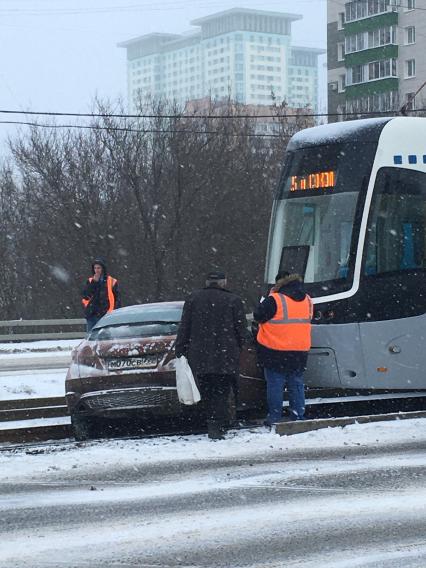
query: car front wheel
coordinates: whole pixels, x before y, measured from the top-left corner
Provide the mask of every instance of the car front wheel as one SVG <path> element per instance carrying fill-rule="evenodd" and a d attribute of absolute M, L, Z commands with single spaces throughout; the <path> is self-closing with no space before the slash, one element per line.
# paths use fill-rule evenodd
<path fill-rule="evenodd" d="M 74 415 L 71 415 L 71 422 L 74 436 L 77 441 L 82 441 L 87 440 L 94 436 L 95 432 L 95 426 L 92 418 Z"/>

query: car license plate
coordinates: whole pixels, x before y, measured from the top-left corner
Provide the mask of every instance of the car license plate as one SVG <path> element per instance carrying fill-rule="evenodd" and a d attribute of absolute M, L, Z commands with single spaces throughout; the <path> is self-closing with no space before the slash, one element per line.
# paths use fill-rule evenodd
<path fill-rule="evenodd" d="M 108 369 L 111 370 L 142 369 L 143 368 L 155 368 L 157 365 L 157 355 L 148 355 L 146 356 L 137 357 L 119 358 L 113 358 L 108 360 Z"/>

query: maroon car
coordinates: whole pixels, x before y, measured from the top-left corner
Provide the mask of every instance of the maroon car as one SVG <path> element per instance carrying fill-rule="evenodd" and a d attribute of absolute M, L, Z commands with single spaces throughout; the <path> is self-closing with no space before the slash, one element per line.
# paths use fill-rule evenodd
<path fill-rule="evenodd" d="M 183 302 L 164 302 L 138 305 L 118 309 L 103 317 L 94 327 L 87 338 L 72 352 L 72 361 L 66 377 L 66 399 L 76 439 L 84 439 L 91 436 L 100 419 L 134 417 L 144 420 L 161 416 L 178 416 L 194 412 L 202 417 L 203 407 L 202 401 L 197 407 L 185 407 L 179 403 L 176 390 L 174 345 L 183 307 Z M 242 354 L 239 381 L 231 393 L 229 405 L 231 419 L 235 417 L 237 411 L 248 410 L 263 410 L 265 403 L 265 386 L 261 371 L 256 365 L 255 346 L 244 349 Z"/>

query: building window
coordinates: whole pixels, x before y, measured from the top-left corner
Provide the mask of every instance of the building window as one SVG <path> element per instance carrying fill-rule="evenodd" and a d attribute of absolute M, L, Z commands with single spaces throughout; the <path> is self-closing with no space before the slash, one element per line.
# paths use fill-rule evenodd
<path fill-rule="evenodd" d="M 337 44 L 338 54 L 338 61 L 344 61 L 345 53 L 345 44 L 342 42 Z"/>
<path fill-rule="evenodd" d="M 345 54 L 356 52 L 363 50 L 382 46 L 390 44 L 396 44 L 396 33 L 397 29 L 396 26 L 386 26 L 388 27 L 379 28 L 366 32 L 362 32 L 346 37 L 345 44 Z"/>
<path fill-rule="evenodd" d="M 415 26 L 410 26 L 405 28 L 405 42 L 407 45 L 412 44 L 414 44 L 416 40 L 415 31 Z"/>
<path fill-rule="evenodd" d="M 406 107 L 409 110 L 415 110 L 415 94 L 414 92 L 412 93 L 408 93 L 405 95 Z"/>
<path fill-rule="evenodd" d="M 345 22 L 348 22 L 387 12 L 391 3 L 390 0 L 353 0 L 352 2 L 348 2 L 345 6 Z"/>
<path fill-rule="evenodd" d="M 373 48 L 378 47 L 392 43 L 396 43 L 396 26 L 392 26 L 373 30 L 368 32 L 368 48 Z"/>
<path fill-rule="evenodd" d="M 344 28 L 345 18 L 345 14 L 344 12 L 340 12 L 338 15 L 338 29 L 341 30 Z"/>
<path fill-rule="evenodd" d="M 345 42 L 345 53 L 351 53 L 363 50 L 365 47 L 365 33 L 362 32 L 357 34 L 346 37 Z"/>
<path fill-rule="evenodd" d="M 364 65 L 357 65 L 347 69 L 346 80 L 346 85 L 351 85 L 380 79 L 388 77 L 397 77 L 397 68 L 396 58 L 372 62 Z"/>
<path fill-rule="evenodd" d="M 411 59 L 406 61 L 406 78 L 410 78 L 415 77 L 416 73 L 415 59 Z"/>
<path fill-rule="evenodd" d="M 351 85 L 360 83 L 364 81 L 364 66 L 362 65 L 358 65 L 348 69 L 347 80 L 347 84 Z"/>
<path fill-rule="evenodd" d="M 399 107 L 399 96 L 397 91 L 385 91 L 387 92 L 369 95 L 356 99 L 347 100 L 345 105 L 346 113 L 381 112 L 392 110 L 394 110 Z"/>
<path fill-rule="evenodd" d="M 369 80 L 374 80 L 382 78 L 396 75 L 396 59 L 391 59 L 373 62 L 368 64 L 369 73 L 368 74 Z"/>
<path fill-rule="evenodd" d="M 415 0 L 407 0 L 407 4 L 404 9 L 404 11 L 411 11 L 415 9 Z"/>
<path fill-rule="evenodd" d="M 346 83 L 346 75 L 342 74 L 344 75 L 339 75 L 338 86 L 338 92 L 343 92 L 345 91 Z"/>

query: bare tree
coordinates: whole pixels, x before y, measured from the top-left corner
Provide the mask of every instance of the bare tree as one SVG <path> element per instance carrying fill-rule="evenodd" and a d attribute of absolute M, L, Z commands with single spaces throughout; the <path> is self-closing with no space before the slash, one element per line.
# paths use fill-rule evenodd
<path fill-rule="evenodd" d="M 244 107 L 231 102 L 211 103 L 190 117 L 187 110 L 164 100 L 140 100 L 140 119 L 113 117 L 114 111 L 124 115 L 123 108 L 96 102 L 96 109 L 101 116 L 92 121 L 90 130 L 31 128 L 11 142 L 11 149 L 15 169 L 14 196 L 19 219 L 13 221 L 16 232 L 19 226 L 20 272 L 9 263 L 8 282 L 18 275 L 25 292 L 25 300 L 9 309 L 18 316 L 74 316 L 80 313 L 79 289 L 93 258 L 102 254 L 109 260 L 111 271 L 121 280 L 125 303 L 181 298 L 195 286 L 201 284 L 205 271 L 214 266 L 223 266 L 229 273 L 231 282 L 250 302 L 262 287 L 264 258 L 271 202 L 283 161 L 284 150 L 289 137 L 306 122 L 304 117 L 287 117 L 288 111 L 284 105 L 275 107 L 271 114 L 272 136 L 259 135 L 258 123 Z M 3 184 L 10 184 L 14 178 L 3 174 Z"/>

